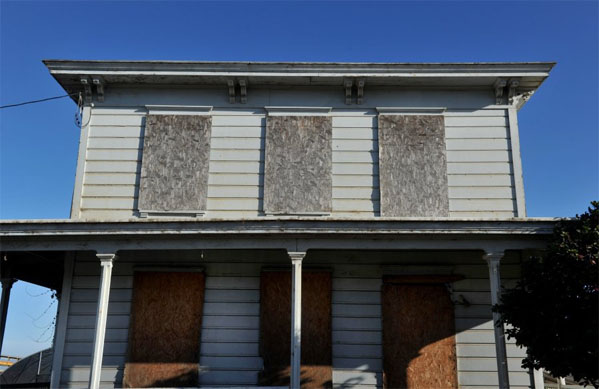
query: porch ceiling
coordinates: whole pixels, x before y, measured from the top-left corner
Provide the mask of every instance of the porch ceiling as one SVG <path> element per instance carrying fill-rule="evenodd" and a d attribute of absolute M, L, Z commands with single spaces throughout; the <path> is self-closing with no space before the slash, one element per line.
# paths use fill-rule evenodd
<path fill-rule="evenodd" d="M 60 251 L 38 251 L 34 252 L 26 251 L 21 251 L 17 252 L 11 252 L 10 255 L 3 253 L 0 262 L 0 273 L 2 278 L 12 278 L 20 280 L 53 289 L 60 293 L 62 285 L 63 270 L 64 252 Z"/>

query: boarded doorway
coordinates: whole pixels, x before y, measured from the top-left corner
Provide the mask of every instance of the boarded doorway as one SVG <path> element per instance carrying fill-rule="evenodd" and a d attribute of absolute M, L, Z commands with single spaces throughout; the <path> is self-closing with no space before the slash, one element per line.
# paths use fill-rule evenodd
<path fill-rule="evenodd" d="M 131 320 L 129 334 L 129 352 L 124 375 L 124 387 L 175 387 L 198 386 L 198 371 L 202 312 L 204 297 L 205 278 L 202 272 L 135 272 Z"/>
<path fill-rule="evenodd" d="M 449 281 L 443 277 L 426 277 L 405 278 L 397 277 L 385 277 L 382 291 L 384 388 L 457 388 L 457 368 L 455 338 L 454 307 L 447 289 L 443 283 Z"/>
<path fill-rule="evenodd" d="M 332 388 L 332 365 L 331 272 L 304 270 L 302 277 L 302 291 L 301 384 L 302 388 Z M 264 362 L 264 369 L 260 376 L 259 384 L 265 386 L 288 386 L 290 379 L 291 295 L 291 273 L 287 271 L 264 271 L 261 276 L 261 299 L 260 352 Z"/>

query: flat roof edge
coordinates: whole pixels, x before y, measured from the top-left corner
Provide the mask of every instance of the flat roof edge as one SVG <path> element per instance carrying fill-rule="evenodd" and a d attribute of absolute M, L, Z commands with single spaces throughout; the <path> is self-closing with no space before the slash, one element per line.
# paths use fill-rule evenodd
<path fill-rule="evenodd" d="M 383 74 L 411 72 L 420 73 L 451 71 L 467 69 L 476 73 L 502 70 L 508 72 L 516 71 L 518 72 L 549 73 L 557 62 L 477 62 L 417 63 L 402 62 L 394 63 L 356 62 L 289 62 L 213 61 L 139 61 L 117 60 L 84 60 L 44 59 L 43 62 L 51 72 L 59 73 L 63 71 L 83 71 L 94 70 L 98 72 L 107 71 L 142 71 L 146 70 L 163 71 L 202 71 L 218 73 L 222 71 L 245 71 L 269 73 L 282 71 L 287 73 L 302 72 L 315 73 L 316 78 L 319 72 L 337 72 L 341 74 L 350 71 L 358 71 Z"/>
<path fill-rule="evenodd" d="M 55 224 L 71 225 L 82 224 L 150 224 L 173 223 L 218 223 L 222 222 L 231 223 L 242 223 L 279 222 L 283 223 L 294 222 L 307 222 L 334 223 L 342 222 L 347 223 L 381 223 L 385 222 L 404 223 L 411 223 L 415 222 L 428 223 L 537 223 L 557 222 L 564 220 L 569 220 L 572 218 L 556 217 L 537 217 L 515 218 L 459 218 L 439 217 L 433 218 L 411 217 L 387 217 L 365 218 L 358 219 L 354 218 L 329 218 L 325 219 L 316 217 L 291 216 L 289 217 L 269 217 L 247 218 L 240 219 L 236 218 L 207 218 L 203 219 L 193 218 L 175 218 L 145 219 L 140 218 L 109 220 L 83 219 L 10 219 L 0 220 L 0 226 L 26 224 L 36 225 Z"/>

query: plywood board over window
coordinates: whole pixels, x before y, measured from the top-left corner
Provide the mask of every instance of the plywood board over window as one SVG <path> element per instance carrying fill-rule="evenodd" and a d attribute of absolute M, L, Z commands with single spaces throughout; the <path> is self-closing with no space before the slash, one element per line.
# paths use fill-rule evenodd
<path fill-rule="evenodd" d="M 443 276 L 396 277 L 384 277 L 382 293 L 384 388 L 457 388 L 457 361 L 455 339 L 454 307 L 444 282 L 456 280 Z"/>
<path fill-rule="evenodd" d="M 275 116 L 269 115 L 267 119 L 265 147 L 264 208 L 266 214 L 329 214 L 332 209 L 332 119 L 328 116 Z"/>
<path fill-rule="evenodd" d="M 378 118 L 379 138 L 379 150 L 381 205 L 381 215 L 393 217 L 416 217 L 449 216 L 449 209 L 444 117 L 439 114 L 435 115 L 415 114 L 388 114 L 382 111 Z"/>
<path fill-rule="evenodd" d="M 301 388 L 332 388 L 332 344 L 331 293 L 332 281 L 330 272 L 304 270 L 302 275 L 301 362 Z M 260 376 L 260 385 L 269 386 L 289 386 L 290 373 L 291 299 L 291 273 L 287 271 L 263 271 L 261 277 L 261 309 L 260 352 L 264 362 L 264 369 Z"/>
<path fill-rule="evenodd" d="M 209 165 L 211 126 L 212 120 L 210 115 L 187 115 L 159 114 L 147 116 L 145 126 L 138 208 L 142 215 L 155 214 L 179 214 L 192 215 L 203 214 L 206 208 Z"/>
<path fill-rule="evenodd" d="M 205 278 L 203 272 L 156 272 L 144 271 L 135 273 L 133 295 L 131 324 L 130 324 L 128 360 L 125 367 L 124 380 L 124 387 L 173 387 L 198 386 L 199 357 L 202 313 L 204 298 Z"/>

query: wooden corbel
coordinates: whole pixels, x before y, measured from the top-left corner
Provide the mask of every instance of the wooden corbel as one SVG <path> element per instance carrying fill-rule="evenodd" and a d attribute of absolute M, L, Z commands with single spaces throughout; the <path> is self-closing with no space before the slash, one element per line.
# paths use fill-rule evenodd
<path fill-rule="evenodd" d="M 345 104 L 347 105 L 351 105 L 352 103 L 352 96 L 353 80 L 349 79 L 345 79 L 344 81 L 345 95 Z"/>
<path fill-rule="evenodd" d="M 509 81 L 509 85 L 508 98 L 509 104 L 514 104 L 517 91 L 517 89 L 520 83 L 518 79 L 512 79 Z"/>
<path fill-rule="evenodd" d="M 229 101 L 230 104 L 235 104 L 237 100 L 237 93 L 239 90 L 239 101 L 242 105 L 247 103 L 247 91 L 248 83 L 247 79 L 228 79 L 227 82 Z"/>
<path fill-rule="evenodd" d="M 84 103 L 91 103 L 92 101 L 92 92 L 91 83 L 90 79 L 86 76 L 82 76 L 80 80 L 81 84 L 83 85 L 84 91 Z"/>
<path fill-rule="evenodd" d="M 356 83 L 357 83 L 357 96 L 356 103 L 359 105 L 363 103 L 364 90 L 365 80 L 363 79 L 358 79 Z"/>
<path fill-rule="evenodd" d="M 245 104 L 247 103 L 247 80 L 243 79 L 238 80 L 238 81 L 240 89 L 240 103 Z"/>
<path fill-rule="evenodd" d="M 95 85 L 97 94 L 97 99 L 100 103 L 104 101 L 104 82 L 103 78 L 98 76 L 94 76 L 93 78 L 92 76 L 92 83 Z"/>
<path fill-rule="evenodd" d="M 234 104 L 236 100 L 235 99 L 236 95 L 235 90 L 235 81 L 231 79 L 229 80 L 227 80 L 228 91 L 229 101 L 230 104 Z"/>
<path fill-rule="evenodd" d="M 504 90 L 507 84 L 507 80 L 502 78 L 498 78 L 495 82 L 494 84 L 496 103 L 497 105 L 501 105 L 503 102 L 503 96 Z"/>

